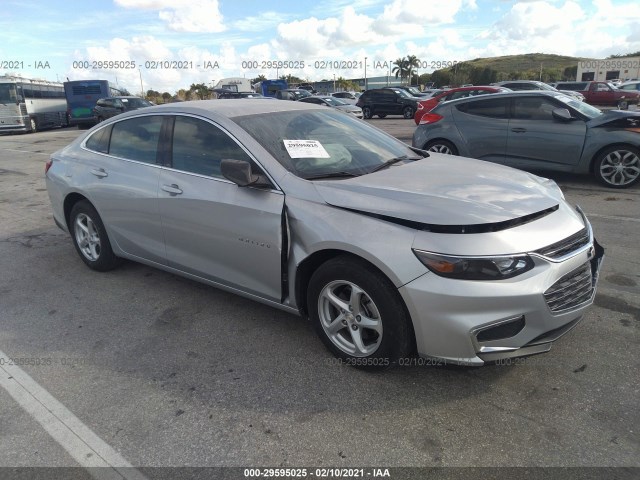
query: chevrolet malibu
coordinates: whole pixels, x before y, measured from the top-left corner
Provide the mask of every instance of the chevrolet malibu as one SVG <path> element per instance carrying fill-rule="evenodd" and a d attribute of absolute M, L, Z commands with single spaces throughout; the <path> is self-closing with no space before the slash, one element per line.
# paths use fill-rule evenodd
<path fill-rule="evenodd" d="M 414 149 L 350 115 L 315 105 L 261 100 L 215 100 L 162 105 L 128 113 L 103 122 L 51 156 L 46 167 L 46 181 L 56 224 L 69 233 L 81 260 L 93 270 L 107 271 L 128 259 L 178 274 L 311 319 L 327 349 L 347 362 L 362 367 L 381 368 L 416 354 L 468 366 L 549 351 L 551 344 L 577 324 L 594 298 L 602 251 L 582 210 L 569 205 L 554 182 L 500 165 Z"/>

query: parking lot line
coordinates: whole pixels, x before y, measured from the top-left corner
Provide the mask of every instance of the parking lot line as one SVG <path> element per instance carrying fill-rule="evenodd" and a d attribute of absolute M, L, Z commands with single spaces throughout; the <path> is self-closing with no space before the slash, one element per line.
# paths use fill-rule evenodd
<path fill-rule="evenodd" d="M 137 470 L 115 450 L 100 438 L 61 403 L 30 377 L 27 373 L 17 366 L 13 362 L 7 355 L 0 351 L 0 385 L 13 397 L 15 401 L 39 423 L 56 442 L 60 445 L 83 467 L 95 478 L 101 480 L 123 479 L 132 480 L 146 480 L 145 476 Z"/>
<path fill-rule="evenodd" d="M 590 217 L 602 218 L 606 219 L 627 221 L 634 222 L 639 222 L 640 224 L 640 219 L 636 218 L 625 217 L 619 216 L 604 215 L 600 214 L 588 213 L 587 216 Z"/>

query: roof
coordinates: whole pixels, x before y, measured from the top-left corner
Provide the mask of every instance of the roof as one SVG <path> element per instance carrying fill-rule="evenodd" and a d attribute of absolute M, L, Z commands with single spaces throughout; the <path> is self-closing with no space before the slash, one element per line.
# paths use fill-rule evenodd
<path fill-rule="evenodd" d="M 315 109 L 322 109 L 327 108 L 322 106 L 313 104 L 279 100 L 275 100 L 268 98 L 254 98 L 252 99 L 231 99 L 201 100 L 159 105 L 152 107 L 155 111 L 201 114 L 213 113 L 230 118 L 247 115 L 266 114 L 287 111 L 291 111 Z"/>

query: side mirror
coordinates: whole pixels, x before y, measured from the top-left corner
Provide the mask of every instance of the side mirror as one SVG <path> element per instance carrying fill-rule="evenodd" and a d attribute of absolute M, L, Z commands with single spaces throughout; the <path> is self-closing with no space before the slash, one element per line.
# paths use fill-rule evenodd
<path fill-rule="evenodd" d="M 553 117 L 558 120 L 566 122 L 566 121 L 570 121 L 575 119 L 571 114 L 569 110 L 565 108 L 557 108 L 552 111 L 552 113 Z"/>
<path fill-rule="evenodd" d="M 250 163 L 244 160 L 228 159 L 223 159 L 221 162 L 221 172 L 223 177 L 231 181 L 241 187 L 249 186 L 262 187 L 271 187 L 271 183 L 262 175 L 253 174 Z"/>

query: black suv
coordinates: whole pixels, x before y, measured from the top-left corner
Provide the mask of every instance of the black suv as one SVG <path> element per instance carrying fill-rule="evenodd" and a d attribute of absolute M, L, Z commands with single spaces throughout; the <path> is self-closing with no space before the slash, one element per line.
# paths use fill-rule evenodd
<path fill-rule="evenodd" d="M 118 97 L 110 97 L 97 100 L 96 105 L 93 109 L 93 112 L 96 119 L 99 122 L 124 112 L 154 105 L 147 100 L 133 96 L 120 96 Z"/>
<path fill-rule="evenodd" d="M 404 90 L 396 88 L 369 89 L 363 93 L 357 101 L 356 105 L 362 108 L 364 118 L 368 119 L 376 115 L 381 118 L 391 115 L 402 115 L 407 119 L 412 119 L 417 109 L 419 99 L 411 96 Z"/>

